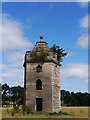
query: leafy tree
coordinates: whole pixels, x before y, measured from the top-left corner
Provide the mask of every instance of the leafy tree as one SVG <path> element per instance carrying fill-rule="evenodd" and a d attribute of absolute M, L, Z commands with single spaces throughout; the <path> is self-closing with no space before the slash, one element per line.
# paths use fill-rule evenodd
<path fill-rule="evenodd" d="M 24 88 L 20 86 L 9 87 L 9 85 L 5 84 L 1 85 L 2 89 L 1 88 L 2 100 L 2 104 L 8 105 L 11 104 L 7 101 L 13 101 L 16 105 L 20 106 L 18 105 L 23 105 L 24 93 Z M 78 93 L 70 92 L 65 90 L 61 90 L 61 101 L 64 103 L 61 105 L 74 106 L 90 106 L 90 93 L 86 93 L 76 92 Z"/>
<path fill-rule="evenodd" d="M 2 95 L 2 104 L 4 105 L 5 104 L 9 104 L 10 101 L 14 101 L 13 102 L 18 105 L 22 105 L 23 103 L 24 92 L 24 88 L 19 86 L 13 87 L 9 87 L 9 85 L 5 84 L 3 84 L 2 87 L 2 93 L 1 91 Z M 15 103 L 15 102 L 16 102 L 17 103 Z"/>
<path fill-rule="evenodd" d="M 19 86 L 17 87 L 11 87 L 10 89 L 12 97 L 12 102 L 13 100 L 14 104 L 20 105 L 23 104 L 24 91 L 24 88 Z M 16 103 L 15 104 L 15 102 L 16 102 Z"/>
<path fill-rule="evenodd" d="M 78 92 L 76 93 L 72 92 L 70 93 L 69 91 L 61 90 L 61 100 L 63 101 L 63 105 L 76 106 L 90 106 L 90 94 L 88 93 L 84 93 Z"/>
<path fill-rule="evenodd" d="M 57 47 L 55 43 L 51 48 L 51 49 L 55 55 L 56 52 L 57 54 L 57 60 L 60 62 L 62 62 L 63 59 L 61 58 L 64 57 L 68 54 L 65 50 L 64 51 L 62 47 L 61 49 L 58 45 Z"/>
<path fill-rule="evenodd" d="M 9 100 L 9 92 L 10 88 L 9 85 L 5 84 L 3 84 L 2 87 L 2 100 L 3 100 L 2 104 L 5 104 L 7 100 L 8 102 Z M 8 104 L 8 103 L 7 102 L 7 104 Z"/>

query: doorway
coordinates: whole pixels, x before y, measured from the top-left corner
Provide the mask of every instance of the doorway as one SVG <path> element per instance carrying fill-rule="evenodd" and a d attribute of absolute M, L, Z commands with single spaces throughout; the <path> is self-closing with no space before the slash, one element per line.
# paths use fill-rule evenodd
<path fill-rule="evenodd" d="M 42 111 L 42 98 L 36 98 L 36 111 Z"/>

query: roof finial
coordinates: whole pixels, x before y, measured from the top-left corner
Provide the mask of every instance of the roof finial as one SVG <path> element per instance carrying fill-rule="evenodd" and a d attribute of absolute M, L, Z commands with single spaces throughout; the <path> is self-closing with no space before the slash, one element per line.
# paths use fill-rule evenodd
<path fill-rule="evenodd" d="M 40 42 L 43 42 L 43 36 L 40 36 Z"/>

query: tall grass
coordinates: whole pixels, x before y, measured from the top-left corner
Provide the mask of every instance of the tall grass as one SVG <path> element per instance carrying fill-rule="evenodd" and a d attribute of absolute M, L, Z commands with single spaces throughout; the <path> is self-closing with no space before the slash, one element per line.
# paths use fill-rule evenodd
<path fill-rule="evenodd" d="M 62 107 L 62 111 L 67 112 L 69 114 L 70 114 L 71 117 L 78 118 L 88 118 L 88 107 L 80 107 L 76 106 L 78 107 Z"/>
<path fill-rule="evenodd" d="M 66 117 L 73 118 L 88 118 L 88 107 L 62 107 L 61 111 L 57 113 L 58 112 L 55 112 L 51 113 L 53 112 L 49 113 L 33 113 L 31 109 L 27 108 L 17 110 L 17 108 L 14 109 L 15 110 L 13 114 L 13 109 L 7 108 L 6 109 L 2 109 L 2 117 L 5 118 L 68 118 Z M 25 109 L 27 110 L 24 110 Z"/>

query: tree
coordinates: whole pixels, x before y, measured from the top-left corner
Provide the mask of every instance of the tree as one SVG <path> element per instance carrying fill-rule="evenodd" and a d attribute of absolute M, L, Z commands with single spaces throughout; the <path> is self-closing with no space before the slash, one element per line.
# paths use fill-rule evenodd
<path fill-rule="evenodd" d="M 60 62 L 62 62 L 63 59 L 61 58 L 64 57 L 68 54 L 65 50 L 64 51 L 62 47 L 61 49 L 58 45 L 57 47 L 55 43 L 51 48 L 51 49 L 53 52 L 54 55 L 56 52 L 57 56 L 57 60 Z"/>
<path fill-rule="evenodd" d="M 1 85 L 0 87 L 2 87 L 1 91 L 0 91 L 2 95 L 2 104 L 8 105 L 10 104 L 9 101 L 13 101 L 15 104 L 19 106 L 19 105 L 23 105 L 24 95 L 24 88 L 20 86 L 9 87 L 9 85 L 5 84 Z M 70 92 L 65 90 L 61 90 L 61 97 L 62 105 L 75 106 L 90 106 L 90 93 L 86 93 L 76 92 L 78 93 Z"/>
<path fill-rule="evenodd" d="M 8 104 L 8 102 L 10 98 L 9 97 L 9 92 L 10 88 L 9 85 L 5 84 L 3 84 L 2 87 L 2 102 L 3 100 L 2 105 L 4 104 Z"/>
<path fill-rule="evenodd" d="M 24 90 L 24 88 L 20 86 L 10 87 L 8 86 L 10 85 L 4 84 L 2 86 L 2 93 L 1 91 L 2 95 L 2 104 L 4 105 L 5 104 L 9 104 L 10 101 L 12 101 L 16 104 L 18 105 L 18 106 L 23 104 Z M 16 102 L 17 103 L 15 103 L 15 102 Z"/>
<path fill-rule="evenodd" d="M 22 104 L 23 104 L 24 90 L 24 88 L 20 86 L 16 87 L 11 87 L 10 89 L 12 97 L 12 100 L 16 106 L 17 103 L 18 106 Z"/>
<path fill-rule="evenodd" d="M 90 99 L 90 94 L 88 93 L 84 93 L 78 92 L 76 93 L 72 92 L 70 93 L 69 91 L 61 90 L 61 102 L 62 100 L 64 104 L 62 105 L 76 106 L 90 106 L 90 101 L 89 103 Z"/>

